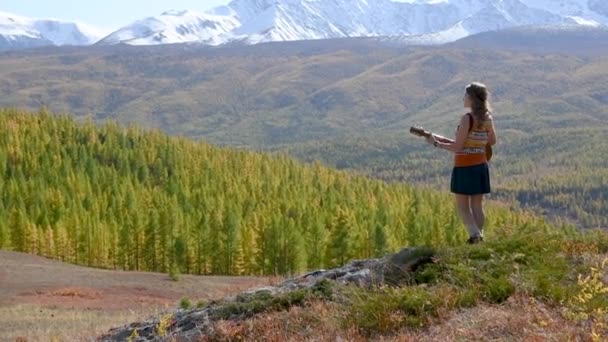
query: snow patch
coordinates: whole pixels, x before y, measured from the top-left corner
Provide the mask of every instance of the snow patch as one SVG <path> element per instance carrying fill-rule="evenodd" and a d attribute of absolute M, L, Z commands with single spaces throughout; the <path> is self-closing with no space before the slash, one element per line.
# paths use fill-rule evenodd
<path fill-rule="evenodd" d="M 103 31 L 81 23 L 64 21 L 53 19 L 33 19 L 4 12 L 0 12 L 0 37 L 12 42 L 18 46 L 20 41 L 29 46 L 37 39 L 41 45 L 89 45 L 94 43 L 104 35 Z"/>

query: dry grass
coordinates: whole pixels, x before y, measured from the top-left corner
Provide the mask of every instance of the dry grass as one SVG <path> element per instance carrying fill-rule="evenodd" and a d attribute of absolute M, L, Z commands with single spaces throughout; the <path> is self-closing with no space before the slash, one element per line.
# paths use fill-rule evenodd
<path fill-rule="evenodd" d="M 215 324 L 215 334 L 206 337 L 201 341 L 266 341 L 270 342 L 289 341 L 365 341 L 365 337 L 352 328 L 340 328 L 339 309 L 337 304 L 329 302 L 315 301 L 304 307 L 293 307 L 286 311 L 263 314 L 242 322 L 220 321 Z"/>
<path fill-rule="evenodd" d="M 427 331 L 409 332 L 395 339 L 401 341 L 561 341 L 586 340 L 590 337 L 587 332 L 579 327 L 574 323 L 563 318 L 558 310 L 544 305 L 531 298 L 522 296 L 514 296 L 504 305 L 482 305 L 458 312 L 442 323 L 431 327 Z"/>
<path fill-rule="evenodd" d="M 56 342 L 65 341 L 91 341 L 93 337 L 105 332 L 113 327 L 122 325 L 128 322 L 138 321 L 160 313 L 160 308 L 152 308 L 145 310 L 117 310 L 110 312 L 102 310 L 71 309 L 58 307 L 52 308 L 47 308 L 34 304 L 25 304 L 0 307 L 0 341 L 15 341 L 19 339 L 30 342 L 35 341 L 52 341 Z"/>
<path fill-rule="evenodd" d="M 167 274 L 111 271 L 94 269 L 71 265 L 36 256 L 5 251 L 0 251 L 0 341 L 15 341 L 20 338 L 24 341 L 84 341 L 89 340 L 113 327 L 159 315 L 162 311 L 174 309 L 181 298 L 187 297 L 194 302 L 222 297 L 228 294 L 238 293 L 245 289 L 277 283 L 281 280 L 277 278 L 234 277 L 210 277 L 182 276 L 179 282 L 170 281 Z"/>
<path fill-rule="evenodd" d="M 184 296 L 194 299 L 209 299 L 245 289 L 278 281 L 277 279 L 249 277 L 205 276 L 195 276 L 183 275 L 178 282 L 171 281 L 166 274 L 158 273 L 130 272 L 94 269 L 64 263 L 37 256 L 0 250 L 0 306 L 28 302 L 40 303 L 43 299 L 59 299 L 48 304 L 72 307 L 74 303 L 65 303 L 72 298 L 87 299 L 91 301 L 86 308 L 107 308 L 107 302 L 120 302 L 112 308 L 132 308 L 140 304 L 148 304 L 152 301 L 161 304 L 173 304 Z M 93 301 L 99 299 L 99 304 Z"/>
<path fill-rule="evenodd" d="M 241 323 L 221 321 L 216 324 L 216 334 L 208 337 L 203 341 L 336 341 L 429 341 L 437 342 L 462 341 L 591 341 L 590 331 L 562 317 L 559 309 L 549 307 L 527 296 L 517 295 L 502 305 L 490 305 L 486 304 L 453 312 L 445 317 L 441 317 L 429 329 L 402 329 L 399 333 L 388 336 L 369 336 L 354 327 L 344 326 L 341 319 L 343 315 L 338 304 L 332 303 L 314 302 L 305 307 L 295 307 L 286 312 L 278 312 L 259 316 Z"/>

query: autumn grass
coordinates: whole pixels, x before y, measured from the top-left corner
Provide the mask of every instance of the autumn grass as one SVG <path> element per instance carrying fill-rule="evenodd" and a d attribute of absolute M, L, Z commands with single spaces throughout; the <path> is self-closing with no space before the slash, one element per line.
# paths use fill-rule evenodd
<path fill-rule="evenodd" d="M 357 326 L 367 334 L 390 334 L 402 327 L 422 328 L 430 326 L 453 311 L 478 305 L 497 305 L 507 301 L 516 294 L 528 298 L 533 298 L 565 313 L 564 316 L 577 321 L 581 327 L 587 327 L 598 336 L 607 332 L 608 283 L 605 278 L 608 274 L 608 234 L 601 232 L 582 234 L 559 231 L 538 231 L 531 228 L 522 227 L 516 232 L 506 228 L 496 230 L 490 242 L 475 246 L 465 246 L 438 250 L 436 257 L 436 262 L 416 273 L 417 285 L 399 288 L 383 287 L 371 290 L 352 288 L 345 293 L 346 310 L 345 324 Z"/>
<path fill-rule="evenodd" d="M 60 308 L 48 308 L 33 304 L 16 305 L 0 307 L 0 341 L 15 342 L 19 337 L 29 342 L 40 341 L 68 342 L 77 341 L 90 341 L 92 337 L 105 332 L 111 328 L 128 322 L 141 320 L 161 314 L 161 308 L 153 308 L 134 310 L 118 310 L 110 312 L 102 310 L 95 310 Z"/>
<path fill-rule="evenodd" d="M 589 341 L 589 334 L 572 322 L 563 318 L 559 310 L 527 297 L 516 295 L 503 304 L 497 305 L 484 304 L 455 311 L 428 327 L 415 329 L 406 326 L 400 327 L 390 334 L 369 336 L 358 327 L 340 325 L 340 318 L 344 315 L 343 308 L 334 303 L 320 302 L 311 302 L 307 307 L 293 307 L 289 311 L 264 314 L 243 322 L 220 321 L 215 326 L 215 333 L 200 340 L 203 341 L 249 341 L 260 340 L 272 342 L 287 341 L 404 341 L 430 341 L 434 342 L 467 341 Z"/>
<path fill-rule="evenodd" d="M 478 340 L 509 341 L 517 340 L 548 341 L 576 340 L 587 341 L 604 341 L 608 336 L 608 233 L 599 231 L 583 233 L 560 231 L 539 231 L 529 227 L 521 227 L 516 231 L 506 228 L 496 230 L 488 242 L 480 245 L 438 249 L 434 263 L 415 272 L 415 285 L 399 287 L 381 285 L 370 288 L 349 287 L 336 287 L 331 301 L 323 301 L 313 298 L 283 311 L 270 310 L 243 322 L 231 320 L 220 321 L 213 335 L 203 340 L 258 340 L 279 341 L 284 340 L 303 341 L 344 339 L 348 340 L 445 341 Z"/>

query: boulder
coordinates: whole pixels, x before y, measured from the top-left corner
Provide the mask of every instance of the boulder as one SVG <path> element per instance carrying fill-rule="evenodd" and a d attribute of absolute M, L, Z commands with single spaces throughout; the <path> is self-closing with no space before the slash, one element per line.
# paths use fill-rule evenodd
<path fill-rule="evenodd" d="M 414 284 L 414 272 L 424 265 L 433 262 L 434 251 L 429 248 L 405 248 L 398 252 L 379 259 L 355 260 L 339 268 L 328 270 L 321 269 L 287 280 L 276 286 L 269 286 L 248 290 L 234 296 L 212 301 L 202 308 L 195 308 L 188 311 L 178 310 L 173 314 L 172 323 L 167 329 L 168 336 L 163 337 L 157 336 L 158 319 L 114 329 L 97 339 L 97 341 L 124 341 L 136 329 L 139 337 L 133 338 L 131 342 L 144 342 L 168 340 L 172 338 L 188 341 L 208 334 L 212 332 L 214 322 L 225 317 L 236 320 L 245 319 L 256 313 L 266 305 L 278 305 L 285 302 L 291 303 L 291 294 L 296 300 L 301 293 L 295 291 L 309 290 L 327 295 L 324 283 L 350 284 L 367 287 L 385 284 L 396 286 Z"/>

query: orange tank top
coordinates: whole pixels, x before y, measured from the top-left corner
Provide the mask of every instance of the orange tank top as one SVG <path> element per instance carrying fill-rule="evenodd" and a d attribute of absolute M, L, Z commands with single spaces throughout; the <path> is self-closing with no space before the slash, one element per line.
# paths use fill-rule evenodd
<path fill-rule="evenodd" d="M 491 119 L 485 121 L 478 127 L 473 120 L 470 120 L 473 126 L 470 130 L 461 152 L 456 153 L 454 163 L 455 167 L 461 167 L 472 166 L 482 164 L 487 162 L 485 149 L 489 139 L 489 132 L 491 128 Z M 471 114 L 467 115 L 472 119 L 473 119 Z"/>

